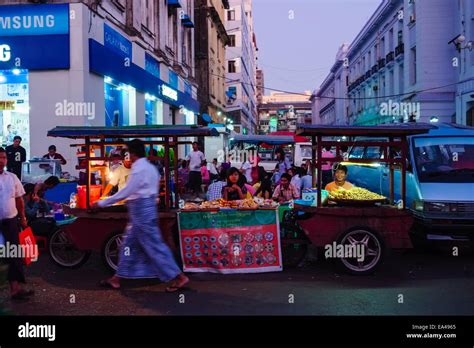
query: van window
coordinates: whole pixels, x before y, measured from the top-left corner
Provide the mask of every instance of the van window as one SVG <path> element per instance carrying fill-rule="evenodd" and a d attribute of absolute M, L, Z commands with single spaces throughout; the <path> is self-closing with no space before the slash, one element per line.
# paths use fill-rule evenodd
<path fill-rule="evenodd" d="M 366 148 L 366 150 L 364 158 L 371 159 L 380 159 L 381 157 L 381 150 L 379 146 L 370 146 Z"/>
<path fill-rule="evenodd" d="M 474 137 L 437 137 L 435 138 L 415 138 L 414 147 L 415 164 L 420 182 L 447 182 L 451 183 L 460 182 L 469 182 L 474 183 Z"/>
<path fill-rule="evenodd" d="M 353 146 L 351 150 L 349 155 L 349 159 L 352 158 L 363 158 L 364 148 L 363 146 Z"/>

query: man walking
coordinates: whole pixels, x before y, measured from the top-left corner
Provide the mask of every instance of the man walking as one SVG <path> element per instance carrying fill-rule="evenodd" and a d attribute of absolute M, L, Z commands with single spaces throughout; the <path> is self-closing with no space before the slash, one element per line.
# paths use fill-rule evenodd
<path fill-rule="evenodd" d="M 188 162 L 189 172 L 189 181 L 188 185 L 195 195 L 198 195 L 201 191 L 202 180 L 201 167 L 202 161 L 206 160 L 203 152 L 199 151 L 198 144 L 197 142 L 193 142 L 192 145 L 193 151 L 190 152 L 186 158 Z"/>
<path fill-rule="evenodd" d="M 14 173 L 17 177 L 17 178 L 21 180 L 21 175 L 22 163 L 26 161 L 26 150 L 20 145 L 22 140 L 21 136 L 15 136 L 13 139 L 13 144 L 6 147 L 6 153 L 8 165 L 8 171 Z"/>
<path fill-rule="evenodd" d="M 128 144 L 128 148 L 132 165 L 132 170 L 126 186 L 114 195 L 105 200 L 94 203 L 93 208 L 97 208 L 109 206 L 124 199 L 127 199 L 129 222 L 124 242 L 120 252 L 118 270 L 114 276 L 101 282 L 101 286 L 120 289 L 120 278 L 158 278 L 164 282 L 172 282 L 166 289 L 167 292 L 175 292 L 190 281 L 180 270 L 169 248 L 164 242 L 158 226 L 157 205 L 156 201 L 160 179 L 157 169 L 147 160 L 144 143 L 136 138 Z"/>
<path fill-rule="evenodd" d="M 7 160 L 6 151 L 0 147 L 0 229 L 3 234 L 6 243 L 11 246 L 20 247 L 18 217 L 19 217 L 22 228 L 27 228 L 27 223 L 24 208 L 23 196 L 25 192 L 18 178 L 12 173 L 6 171 Z M 5 258 L 9 267 L 7 278 L 10 284 L 10 291 L 12 300 L 25 300 L 35 292 L 27 291 L 21 288 L 19 283 L 25 283 L 25 278 L 23 268 L 23 260 L 19 257 L 13 258 Z"/>

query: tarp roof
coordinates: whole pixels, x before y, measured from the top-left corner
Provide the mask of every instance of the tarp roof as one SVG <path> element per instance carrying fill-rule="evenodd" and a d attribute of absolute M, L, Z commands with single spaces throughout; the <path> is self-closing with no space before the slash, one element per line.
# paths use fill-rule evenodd
<path fill-rule="evenodd" d="M 56 127 L 48 132 L 47 136 L 56 137 L 60 137 L 76 139 L 89 137 L 92 138 L 142 138 L 165 137 L 185 137 L 208 136 L 218 136 L 219 132 L 214 128 L 198 126 L 180 125 L 154 125 L 150 126 L 142 125 L 137 126 L 107 127 L 100 127 L 82 126 L 78 127 L 72 126 L 64 126 Z"/>

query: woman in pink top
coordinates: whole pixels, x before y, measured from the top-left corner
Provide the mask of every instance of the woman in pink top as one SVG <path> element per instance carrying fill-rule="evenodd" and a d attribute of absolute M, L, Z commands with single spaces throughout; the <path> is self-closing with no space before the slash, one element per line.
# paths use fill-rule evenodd
<path fill-rule="evenodd" d="M 208 185 L 210 181 L 210 174 L 207 168 L 207 161 L 205 160 L 203 160 L 201 164 L 201 173 L 203 184 Z"/>

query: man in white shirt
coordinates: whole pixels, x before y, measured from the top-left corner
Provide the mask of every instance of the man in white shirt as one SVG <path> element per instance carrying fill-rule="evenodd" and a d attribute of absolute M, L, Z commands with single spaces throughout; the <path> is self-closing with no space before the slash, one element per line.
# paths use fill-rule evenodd
<path fill-rule="evenodd" d="M 27 223 L 24 208 L 23 196 L 25 192 L 19 180 L 16 175 L 5 170 L 7 163 L 7 157 L 5 149 L 0 147 L 0 230 L 3 234 L 6 243 L 12 246 L 20 246 L 19 235 L 18 217 L 22 228 L 27 228 Z M 5 258 L 9 266 L 7 278 L 10 284 L 11 299 L 16 300 L 25 300 L 35 292 L 27 291 L 21 288 L 19 283 L 25 283 L 25 278 L 23 268 L 23 260 L 19 257 L 14 258 Z"/>
<path fill-rule="evenodd" d="M 218 163 L 217 158 L 214 158 L 212 162 L 213 163 L 208 163 L 207 168 L 209 172 L 211 182 L 219 178 L 219 173 L 217 167 Z"/>
<path fill-rule="evenodd" d="M 108 195 L 114 187 L 118 186 L 118 191 L 122 190 L 126 185 L 129 176 L 131 172 L 130 167 L 131 169 L 131 162 L 125 158 L 122 165 L 121 160 L 122 158 L 120 154 L 115 153 L 111 155 L 112 163 L 108 177 L 109 181 L 104 191 L 104 196 Z"/>
<path fill-rule="evenodd" d="M 118 270 L 114 276 L 101 282 L 101 286 L 116 289 L 120 289 L 120 278 L 158 278 L 164 282 L 172 282 L 166 289 L 167 292 L 175 292 L 190 281 L 180 270 L 169 248 L 164 242 L 158 226 L 158 220 L 156 200 L 159 192 L 160 175 L 155 166 L 150 163 L 146 157 L 145 147 L 142 141 L 135 139 L 129 143 L 128 147 L 132 164 L 132 169 L 126 186 L 114 195 L 104 200 L 94 203 L 94 209 L 111 205 L 127 198 L 129 220 L 124 241 L 119 256 Z"/>
<path fill-rule="evenodd" d="M 197 142 L 193 142 L 192 145 L 193 151 L 190 152 L 186 158 L 188 162 L 189 174 L 189 178 L 188 187 L 192 190 L 194 194 L 199 194 L 201 191 L 202 180 L 201 169 L 202 161 L 206 160 L 203 152 L 199 151 L 198 144 Z"/>

